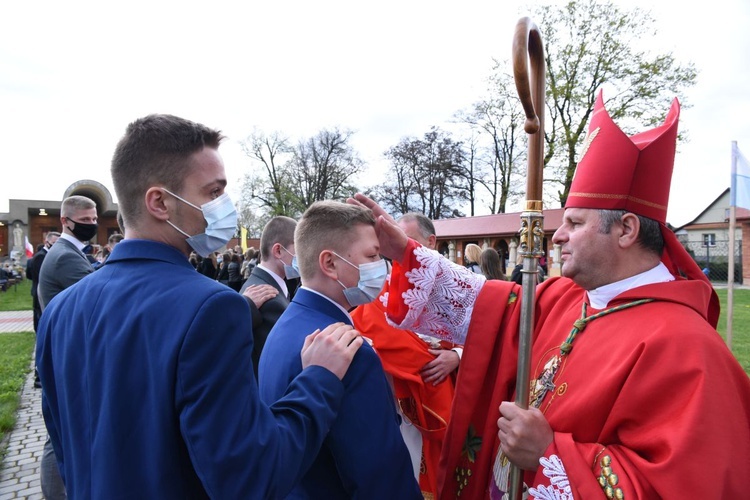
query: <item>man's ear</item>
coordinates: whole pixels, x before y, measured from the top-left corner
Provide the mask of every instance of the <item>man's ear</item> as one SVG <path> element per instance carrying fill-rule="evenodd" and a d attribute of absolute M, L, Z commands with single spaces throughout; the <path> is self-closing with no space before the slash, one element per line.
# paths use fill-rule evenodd
<path fill-rule="evenodd" d="M 278 241 L 272 245 L 270 250 L 271 256 L 275 259 L 279 259 L 282 255 L 282 250 L 281 245 Z"/>
<path fill-rule="evenodd" d="M 430 235 L 428 239 L 427 238 L 428 248 L 436 250 L 436 235 Z"/>
<path fill-rule="evenodd" d="M 636 215 L 628 212 L 624 214 L 621 219 L 620 230 L 621 231 L 618 240 L 622 248 L 628 248 L 637 243 L 640 230 L 640 221 Z"/>
<path fill-rule="evenodd" d="M 338 280 L 338 272 L 336 268 L 335 261 L 335 257 L 333 253 L 329 250 L 323 250 L 319 256 L 319 267 L 322 273 L 326 276 L 334 280 Z"/>
<path fill-rule="evenodd" d="M 150 187 L 147 191 L 144 197 L 144 200 L 146 211 L 154 217 L 160 220 L 165 221 L 169 219 L 170 203 L 167 198 L 163 189 L 156 187 Z"/>

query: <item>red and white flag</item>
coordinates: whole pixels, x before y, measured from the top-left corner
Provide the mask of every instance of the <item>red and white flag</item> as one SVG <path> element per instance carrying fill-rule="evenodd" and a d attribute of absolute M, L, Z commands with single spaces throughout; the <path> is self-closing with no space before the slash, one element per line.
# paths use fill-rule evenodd
<path fill-rule="evenodd" d="M 29 241 L 27 236 L 25 236 L 25 249 L 26 257 L 29 258 L 33 257 L 34 254 L 33 247 Z"/>

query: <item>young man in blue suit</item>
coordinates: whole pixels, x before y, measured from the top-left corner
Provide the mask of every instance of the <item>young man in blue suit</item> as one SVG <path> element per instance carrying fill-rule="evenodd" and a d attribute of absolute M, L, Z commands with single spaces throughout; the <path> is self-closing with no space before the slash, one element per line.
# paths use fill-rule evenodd
<path fill-rule="evenodd" d="M 357 306 L 374 300 L 383 287 L 387 271 L 386 262 L 380 258 L 374 218 L 369 209 L 337 202 L 323 201 L 312 204 L 299 221 L 295 233 L 295 247 L 302 285 L 270 333 L 261 356 L 259 371 L 260 394 L 263 402 L 275 401 L 302 369 L 299 359 L 294 353 L 305 341 L 299 329 L 315 328 L 335 322 L 353 324 L 348 311 Z M 344 380 L 345 394 L 340 411 L 314 463 L 289 498 L 342 499 L 422 499 L 412 467 L 409 454 L 400 432 L 394 397 L 378 356 L 366 342 L 358 351 Z"/>
<path fill-rule="evenodd" d="M 295 355 L 304 368 L 279 398 L 267 405 L 260 402 L 252 365 L 252 340 L 250 310 L 240 294 L 196 272 L 187 259 L 192 249 L 205 256 L 226 244 L 236 229 L 236 211 L 224 191 L 227 181 L 219 151 L 220 132 L 171 115 L 151 115 L 131 123 L 113 155 L 112 174 L 126 235 L 100 270 L 60 293 L 47 307 L 40 323 L 36 354 L 43 387 L 42 408 L 69 498 L 173 499 L 200 498 L 283 498 L 313 461 L 345 394 L 342 379 L 361 341 L 355 330 L 343 325 L 325 325 L 320 334 L 307 336 L 313 329 L 304 325 L 304 343 Z"/>

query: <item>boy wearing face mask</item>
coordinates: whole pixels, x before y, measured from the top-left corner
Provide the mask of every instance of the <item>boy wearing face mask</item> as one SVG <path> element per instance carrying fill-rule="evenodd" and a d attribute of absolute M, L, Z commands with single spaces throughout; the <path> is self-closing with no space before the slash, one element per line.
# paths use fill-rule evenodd
<path fill-rule="evenodd" d="M 323 201 L 312 204 L 298 222 L 294 239 L 296 254 L 302 285 L 270 333 L 261 356 L 259 371 L 260 396 L 262 400 L 269 403 L 277 399 L 301 368 L 299 356 L 295 352 L 304 340 L 303 331 L 324 327 L 334 322 L 353 324 L 348 311 L 376 299 L 385 282 L 388 267 L 380 255 L 374 217 L 369 209 L 332 201 Z M 289 498 L 374 498 L 422 498 L 412 468 L 409 454 L 400 433 L 394 398 L 379 358 L 370 345 L 365 343 L 359 349 L 344 380 L 345 393 L 340 412 L 313 464 Z"/>
<path fill-rule="evenodd" d="M 299 274 L 291 264 L 295 256 L 294 233 L 297 223 L 294 219 L 284 216 L 275 216 L 264 227 L 260 241 L 260 259 L 258 265 L 253 268 L 249 277 L 240 290 L 243 294 L 249 287 L 259 285 L 270 285 L 278 292 L 275 296 L 269 299 L 258 308 L 252 300 L 246 296 L 247 301 L 251 309 L 253 320 L 252 329 L 254 341 L 253 348 L 253 360 L 257 378 L 260 356 L 270 331 L 289 304 L 290 290 L 285 280 L 297 278 Z"/>

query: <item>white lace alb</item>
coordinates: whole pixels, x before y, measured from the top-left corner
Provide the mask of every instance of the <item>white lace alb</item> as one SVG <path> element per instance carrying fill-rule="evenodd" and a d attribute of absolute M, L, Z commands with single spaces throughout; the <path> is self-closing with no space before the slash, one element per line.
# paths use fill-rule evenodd
<path fill-rule="evenodd" d="M 450 341 L 457 344 L 464 344 L 476 299 L 486 280 L 484 276 L 471 271 L 450 261 L 437 252 L 421 246 L 414 250 L 415 257 L 422 267 L 405 272 L 405 276 L 414 287 L 404 293 L 402 299 L 409 310 L 401 324 L 396 324 L 389 319 L 390 323 L 399 328 L 412 330 L 417 333 Z"/>

